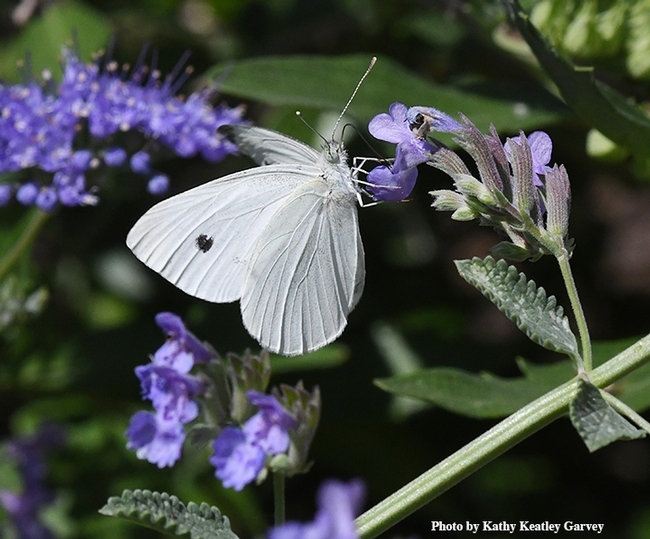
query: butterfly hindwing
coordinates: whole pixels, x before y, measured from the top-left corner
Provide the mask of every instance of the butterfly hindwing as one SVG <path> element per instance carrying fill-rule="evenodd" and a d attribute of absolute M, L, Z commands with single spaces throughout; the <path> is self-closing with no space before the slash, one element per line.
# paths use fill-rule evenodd
<path fill-rule="evenodd" d="M 332 341 L 341 334 L 347 322 L 347 316 L 360 297 L 365 273 L 362 246 L 358 229 L 356 202 L 353 197 L 331 199 L 331 186 L 320 178 L 316 178 L 299 187 L 278 210 L 261 233 L 256 245 L 241 299 L 243 321 L 250 333 L 265 347 L 285 355 L 297 355 L 319 348 Z"/>

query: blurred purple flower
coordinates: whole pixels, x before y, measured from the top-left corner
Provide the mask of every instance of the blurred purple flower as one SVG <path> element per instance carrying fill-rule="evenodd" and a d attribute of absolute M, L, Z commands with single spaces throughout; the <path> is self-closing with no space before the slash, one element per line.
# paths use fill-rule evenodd
<path fill-rule="evenodd" d="M 169 339 L 154 353 L 151 363 L 136 367 L 135 372 L 141 382 L 143 398 L 151 400 L 156 414 L 140 411 L 133 416 L 126 434 L 128 439 L 127 448 L 135 450 L 138 458 L 145 459 L 161 467 L 173 465 L 180 456 L 181 450 L 185 437 L 184 425 L 198 417 L 199 409 L 196 400 L 204 390 L 204 385 L 198 377 L 188 374 L 193 367 L 196 361 L 208 361 L 212 356 L 211 352 L 190 332 L 186 328 L 181 318 L 173 313 L 163 312 L 156 315 L 156 322 L 166 334 Z"/>
<path fill-rule="evenodd" d="M 95 204 L 98 198 L 86 187 L 87 172 L 104 164 L 110 167 L 119 166 L 126 161 L 127 153 L 112 142 L 105 153 L 100 148 L 119 132 L 136 131 L 185 158 L 199 154 L 208 161 L 216 161 L 236 151 L 237 147 L 216 131 L 222 125 L 242 122 L 243 108 L 213 107 L 209 104 L 214 92 L 205 90 L 192 94 L 185 100 L 175 96 L 176 92 L 186 78 L 187 73 L 178 78 L 174 74 L 163 80 L 159 72 L 141 63 L 127 76 L 127 70 L 99 55 L 93 63 L 85 64 L 70 51 L 64 51 L 63 81 L 55 89 L 50 77 L 43 77 L 51 93 L 35 83 L 24 85 L 7 85 L 0 83 L 0 173 L 37 168 L 54 176 L 51 184 L 33 184 L 37 188 L 25 193 L 16 185 L 11 190 L 22 204 L 35 204 L 48 212 L 60 204 L 68 206 Z M 151 166 L 137 156 L 133 170 L 141 174 L 152 174 Z M 74 150 L 79 137 L 94 151 L 84 149 Z M 148 155 L 137 151 L 134 156 Z M 49 187 L 39 198 L 39 192 Z M 160 181 L 154 185 L 160 189 Z"/>
<path fill-rule="evenodd" d="M 222 481 L 224 486 L 238 491 L 257 477 L 266 464 L 266 457 L 286 452 L 290 443 L 289 430 L 296 427 L 296 420 L 273 395 L 266 395 L 256 391 L 249 391 L 247 395 L 250 402 L 261 410 L 249 419 L 241 429 L 227 426 L 213 443 L 214 453 L 209 462 L 216 467 L 215 475 Z"/>
<path fill-rule="evenodd" d="M 318 509 L 314 521 L 309 523 L 288 522 L 269 531 L 267 539 L 358 539 L 358 534 L 355 528 L 354 519 L 360 513 L 366 489 L 360 480 L 353 480 L 347 483 L 331 480 L 324 483 L 319 489 L 317 496 Z"/>
<path fill-rule="evenodd" d="M 139 411 L 132 417 L 126 433 L 128 440 L 127 449 L 136 451 L 136 456 L 140 459 L 144 459 L 156 465 L 160 468 L 171 466 L 180 458 L 182 446 L 185 439 L 185 433 L 182 424 L 175 420 L 166 421 L 157 414 L 144 411 Z"/>
<path fill-rule="evenodd" d="M 23 483 L 22 492 L 18 493 L 0 489 L 0 505 L 4 508 L 16 530 L 18 539 L 51 539 L 55 536 L 42 523 L 39 516 L 41 511 L 54 500 L 54 495 L 43 485 L 48 471 L 44 458 L 48 452 L 62 445 L 64 441 L 64 434 L 60 427 L 52 424 L 45 424 L 35 434 L 17 439 L 9 443 L 7 447 L 8 456 L 16 463 Z"/>

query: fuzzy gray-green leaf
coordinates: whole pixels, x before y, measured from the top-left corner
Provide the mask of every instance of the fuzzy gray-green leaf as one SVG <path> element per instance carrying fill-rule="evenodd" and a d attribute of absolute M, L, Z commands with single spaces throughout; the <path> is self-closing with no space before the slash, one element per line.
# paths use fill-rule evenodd
<path fill-rule="evenodd" d="M 484 259 L 477 258 L 454 261 L 461 276 L 485 295 L 532 340 L 545 348 L 568 355 L 573 358 L 579 357 L 577 342 L 562 307 L 557 306 L 555 296 L 547 296 L 545 290 L 529 280 L 513 266 L 508 266 L 504 260 L 496 261 L 489 256 Z"/>
<path fill-rule="evenodd" d="M 198 505 L 191 502 L 186 506 L 176 496 L 147 490 L 125 490 L 121 497 L 111 497 L 99 512 L 108 516 L 116 516 L 154 529 L 168 535 L 189 535 L 191 539 L 238 539 L 237 535 L 231 531 L 228 518 L 222 515 L 218 508 L 204 503 Z"/>
<path fill-rule="evenodd" d="M 645 436 L 645 431 L 636 428 L 610 406 L 603 397 L 598 388 L 582 380 L 579 386 L 578 393 L 570 405 L 570 417 L 574 426 L 591 453 L 617 440 L 627 440 L 640 438 Z"/>

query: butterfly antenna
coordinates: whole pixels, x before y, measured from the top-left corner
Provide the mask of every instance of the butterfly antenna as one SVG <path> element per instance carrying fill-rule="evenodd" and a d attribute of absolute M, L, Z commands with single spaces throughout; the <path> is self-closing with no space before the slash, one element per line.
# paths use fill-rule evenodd
<path fill-rule="evenodd" d="M 336 131 L 343 117 L 357 93 L 361 85 L 372 69 L 377 61 L 377 57 L 372 57 L 369 65 L 366 71 L 359 81 L 356 87 L 348 101 L 343 109 L 336 122 L 332 134 L 332 139 L 334 138 L 334 134 Z"/>
<path fill-rule="evenodd" d="M 328 144 L 328 142 L 322 134 L 320 133 L 306 121 L 301 112 L 302 111 L 296 111 L 296 116 L 314 133 L 323 140 L 325 144 Z"/>

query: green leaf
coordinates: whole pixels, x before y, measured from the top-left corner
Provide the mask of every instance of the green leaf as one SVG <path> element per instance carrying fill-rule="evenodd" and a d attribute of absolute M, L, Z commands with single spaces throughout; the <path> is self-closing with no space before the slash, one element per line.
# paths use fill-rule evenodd
<path fill-rule="evenodd" d="M 484 294 L 534 342 L 550 350 L 569 355 L 572 359 L 579 357 L 577 342 L 562 307 L 557 306 L 555 296 L 547 296 L 545 290 L 529 280 L 513 266 L 508 266 L 504 260 L 496 261 L 489 256 L 484 259 L 460 260 L 455 262 L 460 275 Z"/>
<path fill-rule="evenodd" d="M 310 353 L 299 356 L 291 357 L 286 357 L 274 354 L 271 355 L 271 369 L 273 374 L 320 369 L 334 368 L 346 362 L 350 356 L 350 351 L 345 345 L 338 343 L 332 343 L 332 344 Z"/>
<path fill-rule="evenodd" d="M 306 107 L 340 112 L 369 64 L 371 56 L 363 54 L 334 57 L 316 56 L 298 56 L 254 58 L 216 66 L 209 76 L 213 78 L 226 77 L 220 85 L 222 92 L 276 106 Z M 367 121 L 377 114 L 387 111 L 390 104 L 399 101 L 409 106 L 422 105 L 435 107 L 453 116 L 461 111 L 482 129 L 488 129 L 490 121 L 499 129 L 514 131 L 558 121 L 565 113 L 557 103 L 548 99 L 540 104 L 529 103 L 524 92 L 518 99 L 490 97 L 477 92 L 465 91 L 432 83 L 414 74 L 387 57 L 380 57 L 349 108 L 349 114 L 361 121 Z"/>
<path fill-rule="evenodd" d="M 577 395 L 570 404 L 570 419 L 591 453 L 617 440 L 627 440 L 645 437 L 645 431 L 636 428 L 610 406 L 602 396 L 599 389 L 592 384 L 581 379 Z"/>
<path fill-rule="evenodd" d="M 482 419 L 503 417 L 509 415 L 559 385 L 571 379 L 576 373 L 570 361 L 564 361 L 551 365 L 537 366 L 520 359 L 518 365 L 524 376 L 519 378 L 506 379 L 487 373 L 475 374 L 452 368 L 435 368 L 389 378 L 380 379 L 373 381 L 377 386 L 384 390 L 397 395 L 420 399 L 434 404 L 449 411 L 471 417 Z"/>
<path fill-rule="evenodd" d="M 516 378 L 503 378 L 487 373 L 475 374 L 452 368 L 437 368 L 407 373 L 392 377 L 375 380 L 375 384 L 382 389 L 396 395 L 417 399 L 443 408 L 452 412 L 476 418 L 498 418 L 506 416 L 575 376 L 575 369 L 570 359 L 547 365 L 536 365 L 519 358 L 516 363 L 524 376 Z M 638 412 L 650 407 L 650 362 L 607 388 L 610 392 Z M 637 338 L 593 343 L 594 366 L 598 367 L 636 342 Z M 402 339 L 401 347 L 409 347 Z M 408 348 L 405 353 L 415 353 Z M 383 353 L 395 353 L 386 349 Z M 404 354 L 405 350 L 399 350 L 399 354 Z"/>
<path fill-rule="evenodd" d="M 517 0 L 502 0 L 510 19 L 525 39 L 542 66 L 557 86 L 566 103 L 589 125 L 595 128 L 611 140 L 641 155 L 650 154 L 650 118 L 643 110 L 617 91 L 596 79 L 592 68 L 575 66 L 550 45 L 545 40 L 529 19 L 527 14 L 523 12 Z"/>
<path fill-rule="evenodd" d="M 168 535 L 190 535 L 191 539 L 238 539 L 238 536 L 231 531 L 229 521 L 216 507 L 203 503 L 200 506 L 192 502 L 186 506 L 175 497 L 166 493 L 153 492 L 148 490 L 125 490 L 121 497 L 111 497 L 103 508 L 98 511 L 103 515 L 119 517 L 154 529 Z"/>
<path fill-rule="evenodd" d="M 14 40 L 3 47 L 3 52 L 0 58 L 0 76 L 10 80 L 18 80 L 17 62 L 24 61 L 29 53 L 35 75 L 40 75 L 43 69 L 50 69 L 55 79 L 60 79 L 61 74 L 59 69 L 62 47 L 73 43 L 73 37 L 78 43 L 82 58 L 89 59 L 91 53 L 106 47 L 113 30 L 104 15 L 85 4 L 73 1 L 52 3 L 41 16 L 34 18 Z"/>

